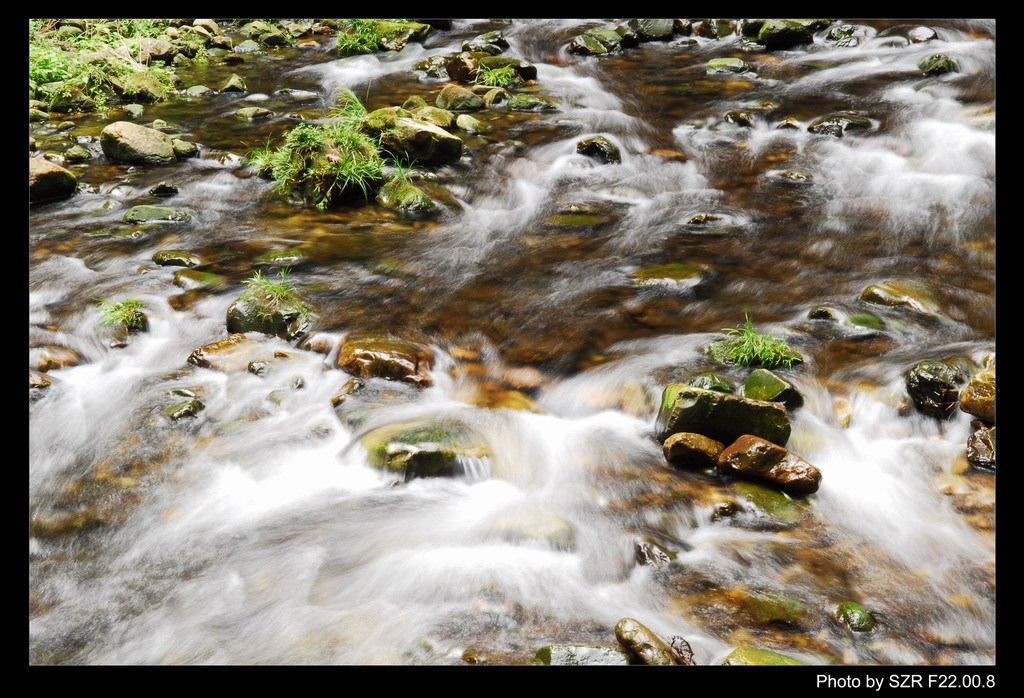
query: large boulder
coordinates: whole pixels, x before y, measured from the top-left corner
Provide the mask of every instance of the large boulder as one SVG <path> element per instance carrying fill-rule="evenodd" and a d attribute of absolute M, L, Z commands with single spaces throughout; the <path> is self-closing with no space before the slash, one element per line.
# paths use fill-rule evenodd
<path fill-rule="evenodd" d="M 30 157 L 29 185 L 30 189 L 30 202 L 34 203 L 65 198 L 74 194 L 77 188 L 77 180 L 74 174 L 68 170 L 45 159 Z"/>
<path fill-rule="evenodd" d="M 111 159 L 125 163 L 155 165 L 172 163 L 177 160 L 172 141 L 169 136 L 160 131 L 127 121 L 117 121 L 104 128 L 100 135 L 100 141 L 104 154 Z"/>
<path fill-rule="evenodd" d="M 696 433 L 724 443 L 731 443 L 745 434 L 758 436 L 781 446 L 787 442 L 791 432 L 787 409 L 779 403 L 755 400 L 678 383 L 670 385 L 664 390 L 656 424 L 657 438 L 661 441 L 678 432 Z"/>
<path fill-rule="evenodd" d="M 431 385 L 431 380 L 428 372 L 433 364 L 433 354 L 428 347 L 407 340 L 386 336 L 353 334 L 342 340 L 336 362 L 338 367 L 353 375 L 362 378 L 374 377 L 413 383 L 417 385 Z"/>
<path fill-rule="evenodd" d="M 769 483 L 789 492 L 812 493 L 818 490 L 822 474 L 816 467 L 786 449 L 760 437 L 747 434 L 740 437 L 720 453 L 718 461 L 719 468 L 722 473 L 742 478 Z"/>
<path fill-rule="evenodd" d="M 924 414 L 941 419 L 947 419 L 952 415 L 959 398 L 959 388 L 965 382 L 965 377 L 959 368 L 943 362 L 930 360 L 918 362 L 905 375 L 905 383 L 907 391 L 917 409 Z"/>

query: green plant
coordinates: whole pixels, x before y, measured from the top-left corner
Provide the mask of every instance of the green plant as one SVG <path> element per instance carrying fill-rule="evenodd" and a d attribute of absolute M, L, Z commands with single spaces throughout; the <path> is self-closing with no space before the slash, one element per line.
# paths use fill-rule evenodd
<path fill-rule="evenodd" d="M 297 310 L 304 316 L 309 315 L 310 311 L 296 291 L 295 287 L 287 280 L 290 269 L 286 267 L 279 272 L 280 281 L 274 281 L 264 276 L 258 269 L 251 278 L 241 282 L 248 287 L 242 298 L 252 301 L 258 309 L 258 313 L 263 317 L 271 316 L 285 305 L 291 310 Z"/>
<path fill-rule="evenodd" d="M 344 197 L 358 191 L 368 200 L 371 189 L 383 178 L 383 162 L 376 144 L 360 130 L 366 109 L 351 90 L 342 90 L 328 120 L 319 124 L 302 123 L 292 129 L 279 147 L 273 148 L 268 144 L 249 153 L 247 161 L 263 174 L 274 180 L 278 191 L 287 195 L 296 195 L 322 209 Z"/>
<path fill-rule="evenodd" d="M 515 69 L 509 66 L 490 68 L 484 66 L 480 66 L 475 70 L 476 76 L 476 83 L 488 86 L 500 87 L 504 87 L 522 82 L 520 75 Z"/>
<path fill-rule="evenodd" d="M 723 363 L 744 366 L 755 366 L 770 368 L 782 365 L 788 367 L 803 360 L 802 356 L 788 346 L 785 339 L 757 332 L 750 320 L 749 316 L 745 316 L 745 325 L 741 328 L 723 328 L 722 331 L 734 336 L 714 343 L 708 348 L 714 359 Z"/>
<path fill-rule="evenodd" d="M 144 330 L 146 323 L 146 317 L 141 311 L 143 304 L 138 299 L 128 298 L 123 301 L 117 302 L 96 299 L 100 306 L 101 318 L 99 324 L 103 326 L 112 326 L 129 331 Z"/>

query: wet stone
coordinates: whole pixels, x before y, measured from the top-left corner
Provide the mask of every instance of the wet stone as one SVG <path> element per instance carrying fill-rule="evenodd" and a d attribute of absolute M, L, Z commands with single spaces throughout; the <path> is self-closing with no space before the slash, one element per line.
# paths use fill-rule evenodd
<path fill-rule="evenodd" d="M 665 440 L 663 450 L 666 460 L 676 467 L 700 469 L 715 466 L 719 456 L 725 447 L 721 442 L 693 433 L 680 432 L 672 435 Z"/>
<path fill-rule="evenodd" d="M 485 443 L 473 432 L 459 425 L 434 424 L 412 427 L 398 427 L 373 431 L 362 438 L 361 442 L 368 452 L 370 465 L 376 468 L 402 475 L 406 482 L 417 478 L 432 477 L 456 477 L 464 475 L 473 475 L 476 468 L 484 468 L 483 464 L 490 455 Z"/>
<path fill-rule="evenodd" d="M 905 383 L 907 391 L 917 409 L 924 414 L 940 419 L 950 418 L 959 398 L 959 388 L 965 379 L 961 371 L 954 366 L 938 361 L 929 360 L 916 363 L 906 374 Z"/>
<path fill-rule="evenodd" d="M 723 665 L 735 666 L 750 665 L 802 665 L 806 663 L 790 657 L 773 651 L 748 647 L 740 647 L 729 654 L 723 662 Z"/>
<path fill-rule="evenodd" d="M 597 646 L 573 645 L 550 645 L 539 649 L 535 656 L 537 662 L 543 665 L 560 666 L 607 665 L 627 665 L 631 663 L 629 655 L 616 648 Z"/>
<path fill-rule="evenodd" d="M 245 371 L 253 359 L 252 354 L 261 350 L 262 345 L 242 334 L 234 334 L 230 337 L 203 345 L 192 352 L 187 359 L 188 363 L 203 368 L 208 368 L 225 372 Z"/>
<path fill-rule="evenodd" d="M 594 136 L 577 142 L 576 151 L 581 154 L 593 157 L 604 163 L 617 163 L 621 162 L 620 149 L 603 136 Z"/>
<path fill-rule="evenodd" d="M 768 369 L 755 369 L 750 375 L 744 385 L 743 395 L 752 399 L 778 402 L 782 403 L 790 410 L 800 407 L 803 403 L 803 399 L 792 384 Z"/>
<path fill-rule="evenodd" d="M 165 221 L 178 222 L 191 219 L 191 215 L 184 210 L 157 206 L 140 205 L 130 208 L 122 217 L 122 222 L 131 224 L 136 223 L 145 223 L 153 221 Z"/>
<path fill-rule="evenodd" d="M 693 387 L 730 394 L 735 394 L 735 388 L 729 380 L 713 372 L 707 372 L 690 377 L 686 381 L 687 384 Z"/>
<path fill-rule="evenodd" d="M 785 444 L 789 437 L 791 429 L 787 410 L 783 405 L 773 402 L 760 401 L 710 390 L 705 390 L 680 383 L 667 386 L 663 393 L 661 406 L 656 423 L 657 438 L 664 440 L 674 433 L 683 432 L 697 433 L 724 443 L 730 444 L 743 435 L 755 435 L 779 445 Z"/>
<path fill-rule="evenodd" d="M 706 65 L 706 71 L 710 73 L 743 73 L 751 70 L 751 66 L 741 59 L 729 57 L 722 57 L 709 60 Z"/>
<path fill-rule="evenodd" d="M 195 398 L 179 402 L 165 408 L 164 412 L 166 416 L 175 421 L 188 417 L 196 417 L 199 411 L 205 409 L 205 405 L 199 400 Z"/>
<path fill-rule="evenodd" d="M 995 470 L 996 456 L 995 433 L 995 427 L 983 428 L 977 430 L 968 438 L 966 450 L 966 457 L 969 463 L 974 467 L 986 470 Z"/>
<path fill-rule="evenodd" d="M 676 665 L 681 663 L 675 653 L 669 645 L 644 625 L 631 618 L 623 618 L 616 624 L 615 629 L 616 638 L 638 663 L 648 665 Z"/>
<path fill-rule="evenodd" d="M 166 182 L 161 182 L 150 188 L 149 193 L 151 196 L 167 197 L 173 196 L 178 194 L 179 190 L 177 186 Z"/>
<path fill-rule="evenodd" d="M 427 386 L 432 383 L 428 373 L 433 364 L 433 355 L 428 347 L 405 340 L 387 336 L 357 335 L 348 336 L 341 343 L 336 363 L 338 367 L 360 378 L 379 378 L 408 382 L 419 385 Z"/>
<path fill-rule="evenodd" d="M 995 369 L 992 365 L 975 373 L 961 393 L 959 399 L 959 405 L 961 410 L 991 423 L 995 423 L 996 407 L 995 395 L 996 391 Z"/>
<path fill-rule="evenodd" d="M 848 601 L 839 604 L 834 611 L 834 616 L 836 621 L 854 631 L 861 632 L 866 632 L 871 630 L 875 627 L 875 622 L 870 613 L 863 608 L 859 603 L 852 601 Z"/>
<path fill-rule="evenodd" d="M 738 438 L 719 455 L 718 463 L 720 471 L 727 475 L 769 483 L 787 491 L 803 494 L 817 492 L 822 474 L 816 467 L 784 448 L 765 439 L 750 435 L 745 435 Z"/>
<path fill-rule="evenodd" d="M 203 263 L 201 258 L 190 252 L 182 250 L 163 250 L 154 254 L 152 258 L 153 262 L 159 265 L 165 266 L 193 267 Z"/>

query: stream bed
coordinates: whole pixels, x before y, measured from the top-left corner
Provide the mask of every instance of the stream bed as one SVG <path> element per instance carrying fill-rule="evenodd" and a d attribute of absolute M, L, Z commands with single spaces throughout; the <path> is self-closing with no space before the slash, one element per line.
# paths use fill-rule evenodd
<path fill-rule="evenodd" d="M 160 119 L 201 149 L 198 157 L 159 168 L 119 164 L 102 156 L 97 136 L 108 123 L 126 118 L 118 105 L 75 117 L 71 136 L 96 156 L 71 168 L 80 184 L 74 197 L 32 206 L 29 215 L 29 367 L 51 382 L 29 391 L 29 661 L 40 664 L 532 664 L 541 646 L 615 644 L 615 623 L 633 617 L 664 638 L 684 637 L 699 664 L 720 664 L 738 647 L 769 649 L 810 664 L 993 664 L 995 660 L 995 472 L 970 466 L 964 456 L 973 417 L 959 409 L 943 421 L 909 407 L 904 376 L 920 360 L 951 360 L 970 374 L 995 353 L 995 22 L 987 20 L 840 20 L 869 29 L 866 41 L 838 47 L 819 30 L 811 44 L 777 51 L 750 48 L 737 35 L 647 42 L 601 57 L 568 53 L 572 37 L 612 20 L 459 20 L 402 50 L 338 59 L 329 35 L 304 48 L 286 47 L 177 71 L 185 85 L 219 86 L 236 72 L 248 89 L 147 104 L 138 124 Z M 371 111 L 420 95 L 431 105 L 445 83 L 412 68 L 426 57 L 459 51 L 463 41 L 499 28 L 512 55 L 537 65 L 537 79 L 520 91 L 556 98 L 558 112 L 514 112 L 498 105 L 473 114 L 492 130 L 463 137 L 465 155 L 451 166 L 413 168 L 412 179 L 445 193 L 436 216 L 407 218 L 369 201 L 320 210 L 284 198 L 244 163 L 246 155 L 306 119 L 323 119 L 339 88 L 350 88 Z M 778 371 L 802 394 L 787 447 L 821 470 L 820 490 L 797 499 L 710 472 L 673 469 L 653 433 L 663 388 L 711 370 L 741 386 L 750 369 L 716 364 L 704 349 L 747 318 L 803 354 L 804 362 Z M 316 317 L 301 342 L 248 333 L 265 373 L 199 367 L 186 361 L 195 349 L 228 337 L 225 314 L 256 269 L 273 277 L 284 267 Z M 401 480 L 371 465 L 366 436 L 389 427 L 457 423 L 485 444 L 487 456 L 464 461 L 459 476 Z M 340 341 L 359 332 L 392 335 L 430 348 L 429 386 L 372 378 L 339 400 L 352 376 L 335 365 Z M 96 299 L 141 299 L 150 326 L 122 342 L 101 324 Z M 183 288 L 178 268 L 154 264 L 155 252 L 189 249 L 223 280 L 214 287 Z M 881 305 L 861 300 L 866 287 L 894 280 L 921 289 L 927 305 Z M 126 209 L 144 203 L 184 209 L 190 220 L 132 227 L 121 221 Z M 836 604 L 856 600 L 875 617 L 872 631 L 852 632 L 832 617 Z M 806 130 L 814 118 L 851 113 L 870 122 L 839 137 Z M 619 146 L 622 162 L 604 163 L 577 151 L 577 142 L 597 134 Z M 918 63 L 936 52 L 956 57 L 960 72 L 924 76 Z M 190 419 L 170 420 L 164 410 L 185 395 L 199 396 L 205 408 Z M 677 263 L 697 270 L 685 279 L 645 280 L 640 270 Z M 739 56 L 755 69 L 739 74 L 707 72 L 709 59 Z M 234 111 L 253 104 L 274 110 L 271 118 L 241 122 Z M 38 143 L 57 133 L 53 121 L 29 124 Z M 922 24 L 936 31 L 927 43 L 906 38 Z M 163 181 L 179 190 L 164 200 L 148 193 Z M 72 357 L 40 372 L 49 356 Z"/>

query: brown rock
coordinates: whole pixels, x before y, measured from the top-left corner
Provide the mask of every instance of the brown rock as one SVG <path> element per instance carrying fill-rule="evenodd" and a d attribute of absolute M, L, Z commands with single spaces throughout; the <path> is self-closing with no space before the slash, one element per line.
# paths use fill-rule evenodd
<path fill-rule="evenodd" d="M 433 366 L 433 355 L 428 347 L 398 338 L 362 335 L 351 335 L 343 340 L 340 346 L 336 365 L 349 373 L 362 378 L 376 377 L 413 383 L 418 385 L 429 386 L 432 382 L 427 372 Z"/>
<path fill-rule="evenodd" d="M 188 358 L 188 362 L 202 368 L 208 368 L 225 372 L 246 371 L 250 362 L 257 358 L 254 354 L 262 345 L 243 334 L 237 333 L 224 339 L 201 346 L 192 352 Z"/>
<path fill-rule="evenodd" d="M 995 401 L 995 368 L 993 366 L 975 373 L 966 387 L 960 393 L 960 409 L 991 423 L 995 423 L 995 414 L 996 410 Z"/>
<path fill-rule="evenodd" d="M 800 493 L 812 493 L 818 490 L 821 477 L 820 471 L 814 466 L 788 450 L 761 438 L 751 435 L 743 435 L 720 454 L 718 461 L 720 471 L 729 475 L 771 483 L 785 490 Z"/>
<path fill-rule="evenodd" d="M 702 468 L 715 465 L 725 447 L 723 443 L 695 433 L 681 432 L 673 435 L 666 439 L 663 446 L 665 457 L 674 466 L 686 468 Z"/>

